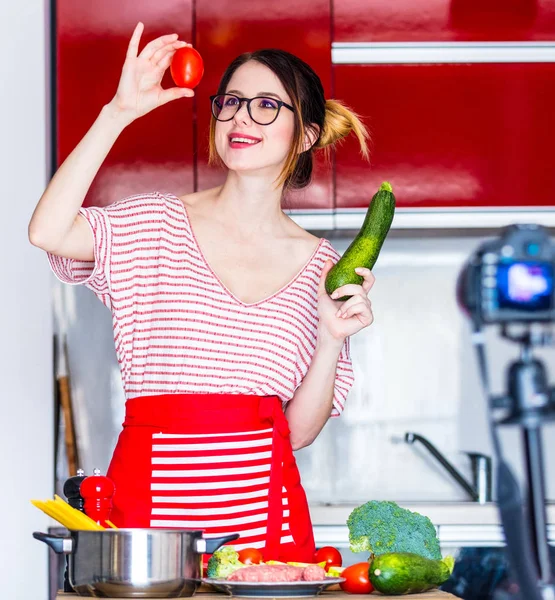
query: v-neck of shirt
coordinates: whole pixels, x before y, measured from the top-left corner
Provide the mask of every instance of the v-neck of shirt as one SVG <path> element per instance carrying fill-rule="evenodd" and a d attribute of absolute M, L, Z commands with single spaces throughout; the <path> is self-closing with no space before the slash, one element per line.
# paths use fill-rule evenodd
<path fill-rule="evenodd" d="M 197 251 L 202 261 L 206 268 L 226 293 L 237 303 L 245 307 L 254 307 L 266 303 L 290 288 L 312 263 L 319 251 L 324 241 L 324 238 L 320 238 L 318 245 L 304 265 L 290 281 L 278 290 L 267 297 L 252 303 L 247 303 L 238 298 L 222 281 L 216 273 L 211 267 L 206 259 L 195 234 L 192 225 L 186 205 L 178 196 L 173 196 L 178 199 L 183 211 L 183 215 L 186 221 Z"/>

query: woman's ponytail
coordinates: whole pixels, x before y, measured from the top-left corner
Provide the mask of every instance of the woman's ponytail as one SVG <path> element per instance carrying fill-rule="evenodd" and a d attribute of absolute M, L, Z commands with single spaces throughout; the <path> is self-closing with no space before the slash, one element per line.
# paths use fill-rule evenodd
<path fill-rule="evenodd" d="M 369 138 L 369 133 L 366 127 L 362 122 L 359 116 L 338 100 L 329 99 L 325 101 L 325 110 L 324 125 L 318 141 L 316 145 L 317 148 L 326 148 L 332 146 L 340 141 L 352 132 L 355 134 L 359 141 L 361 153 L 368 160 L 369 154 L 367 142 Z"/>

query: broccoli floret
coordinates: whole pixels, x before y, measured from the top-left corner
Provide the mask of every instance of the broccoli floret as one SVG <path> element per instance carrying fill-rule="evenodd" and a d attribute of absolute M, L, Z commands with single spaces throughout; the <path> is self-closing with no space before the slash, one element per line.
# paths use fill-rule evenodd
<path fill-rule="evenodd" d="M 349 537 L 350 547 L 353 552 L 369 551 L 371 554 L 378 555 L 391 552 L 411 552 L 430 559 L 441 559 L 441 552 L 436 530 L 429 518 L 420 514 L 402 508 L 392 501 L 371 501 L 354 509 L 348 518 Z"/>
<path fill-rule="evenodd" d="M 236 570 L 245 566 L 247 566 L 238 560 L 238 552 L 231 546 L 223 546 L 214 552 L 209 559 L 207 566 L 207 577 L 221 579 L 225 579 Z"/>

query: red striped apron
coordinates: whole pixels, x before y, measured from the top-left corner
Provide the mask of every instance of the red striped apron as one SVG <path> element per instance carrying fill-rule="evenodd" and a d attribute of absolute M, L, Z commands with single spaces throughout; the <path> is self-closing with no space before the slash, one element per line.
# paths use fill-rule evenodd
<path fill-rule="evenodd" d="M 315 549 L 308 506 L 289 438 L 289 428 L 278 397 L 229 394 L 167 394 L 130 399 L 126 403 L 126 417 L 107 475 L 114 481 L 116 488 L 111 520 L 120 527 L 142 527 L 204 529 L 206 538 L 239 532 L 240 538 L 231 544 L 238 549 L 249 547 L 261 548 L 265 560 L 313 562 Z"/>

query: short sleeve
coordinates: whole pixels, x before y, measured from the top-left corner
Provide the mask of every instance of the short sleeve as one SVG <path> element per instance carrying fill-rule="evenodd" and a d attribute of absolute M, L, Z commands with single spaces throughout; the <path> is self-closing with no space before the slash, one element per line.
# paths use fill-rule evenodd
<path fill-rule="evenodd" d="M 354 374 L 350 352 L 350 338 L 347 337 L 342 348 L 337 364 L 336 372 L 336 376 L 334 388 L 333 405 L 331 417 L 338 417 L 344 409 L 348 394 L 354 383 Z"/>
<path fill-rule="evenodd" d="M 126 260 L 132 260 L 130 249 L 140 244 L 141 235 L 160 222 L 161 206 L 160 194 L 153 194 L 131 196 L 118 201 L 106 207 L 95 207 L 81 208 L 79 213 L 87 222 L 93 234 L 94 261 L 83 261 L 47 253 L 50 265 L 56 277 L 64 283 L 73 285 L 84 284 L 94 292 L 105 305 L 111 308 L 112 290 L 112 270 L 115 258 L 126 256 Z"/>

